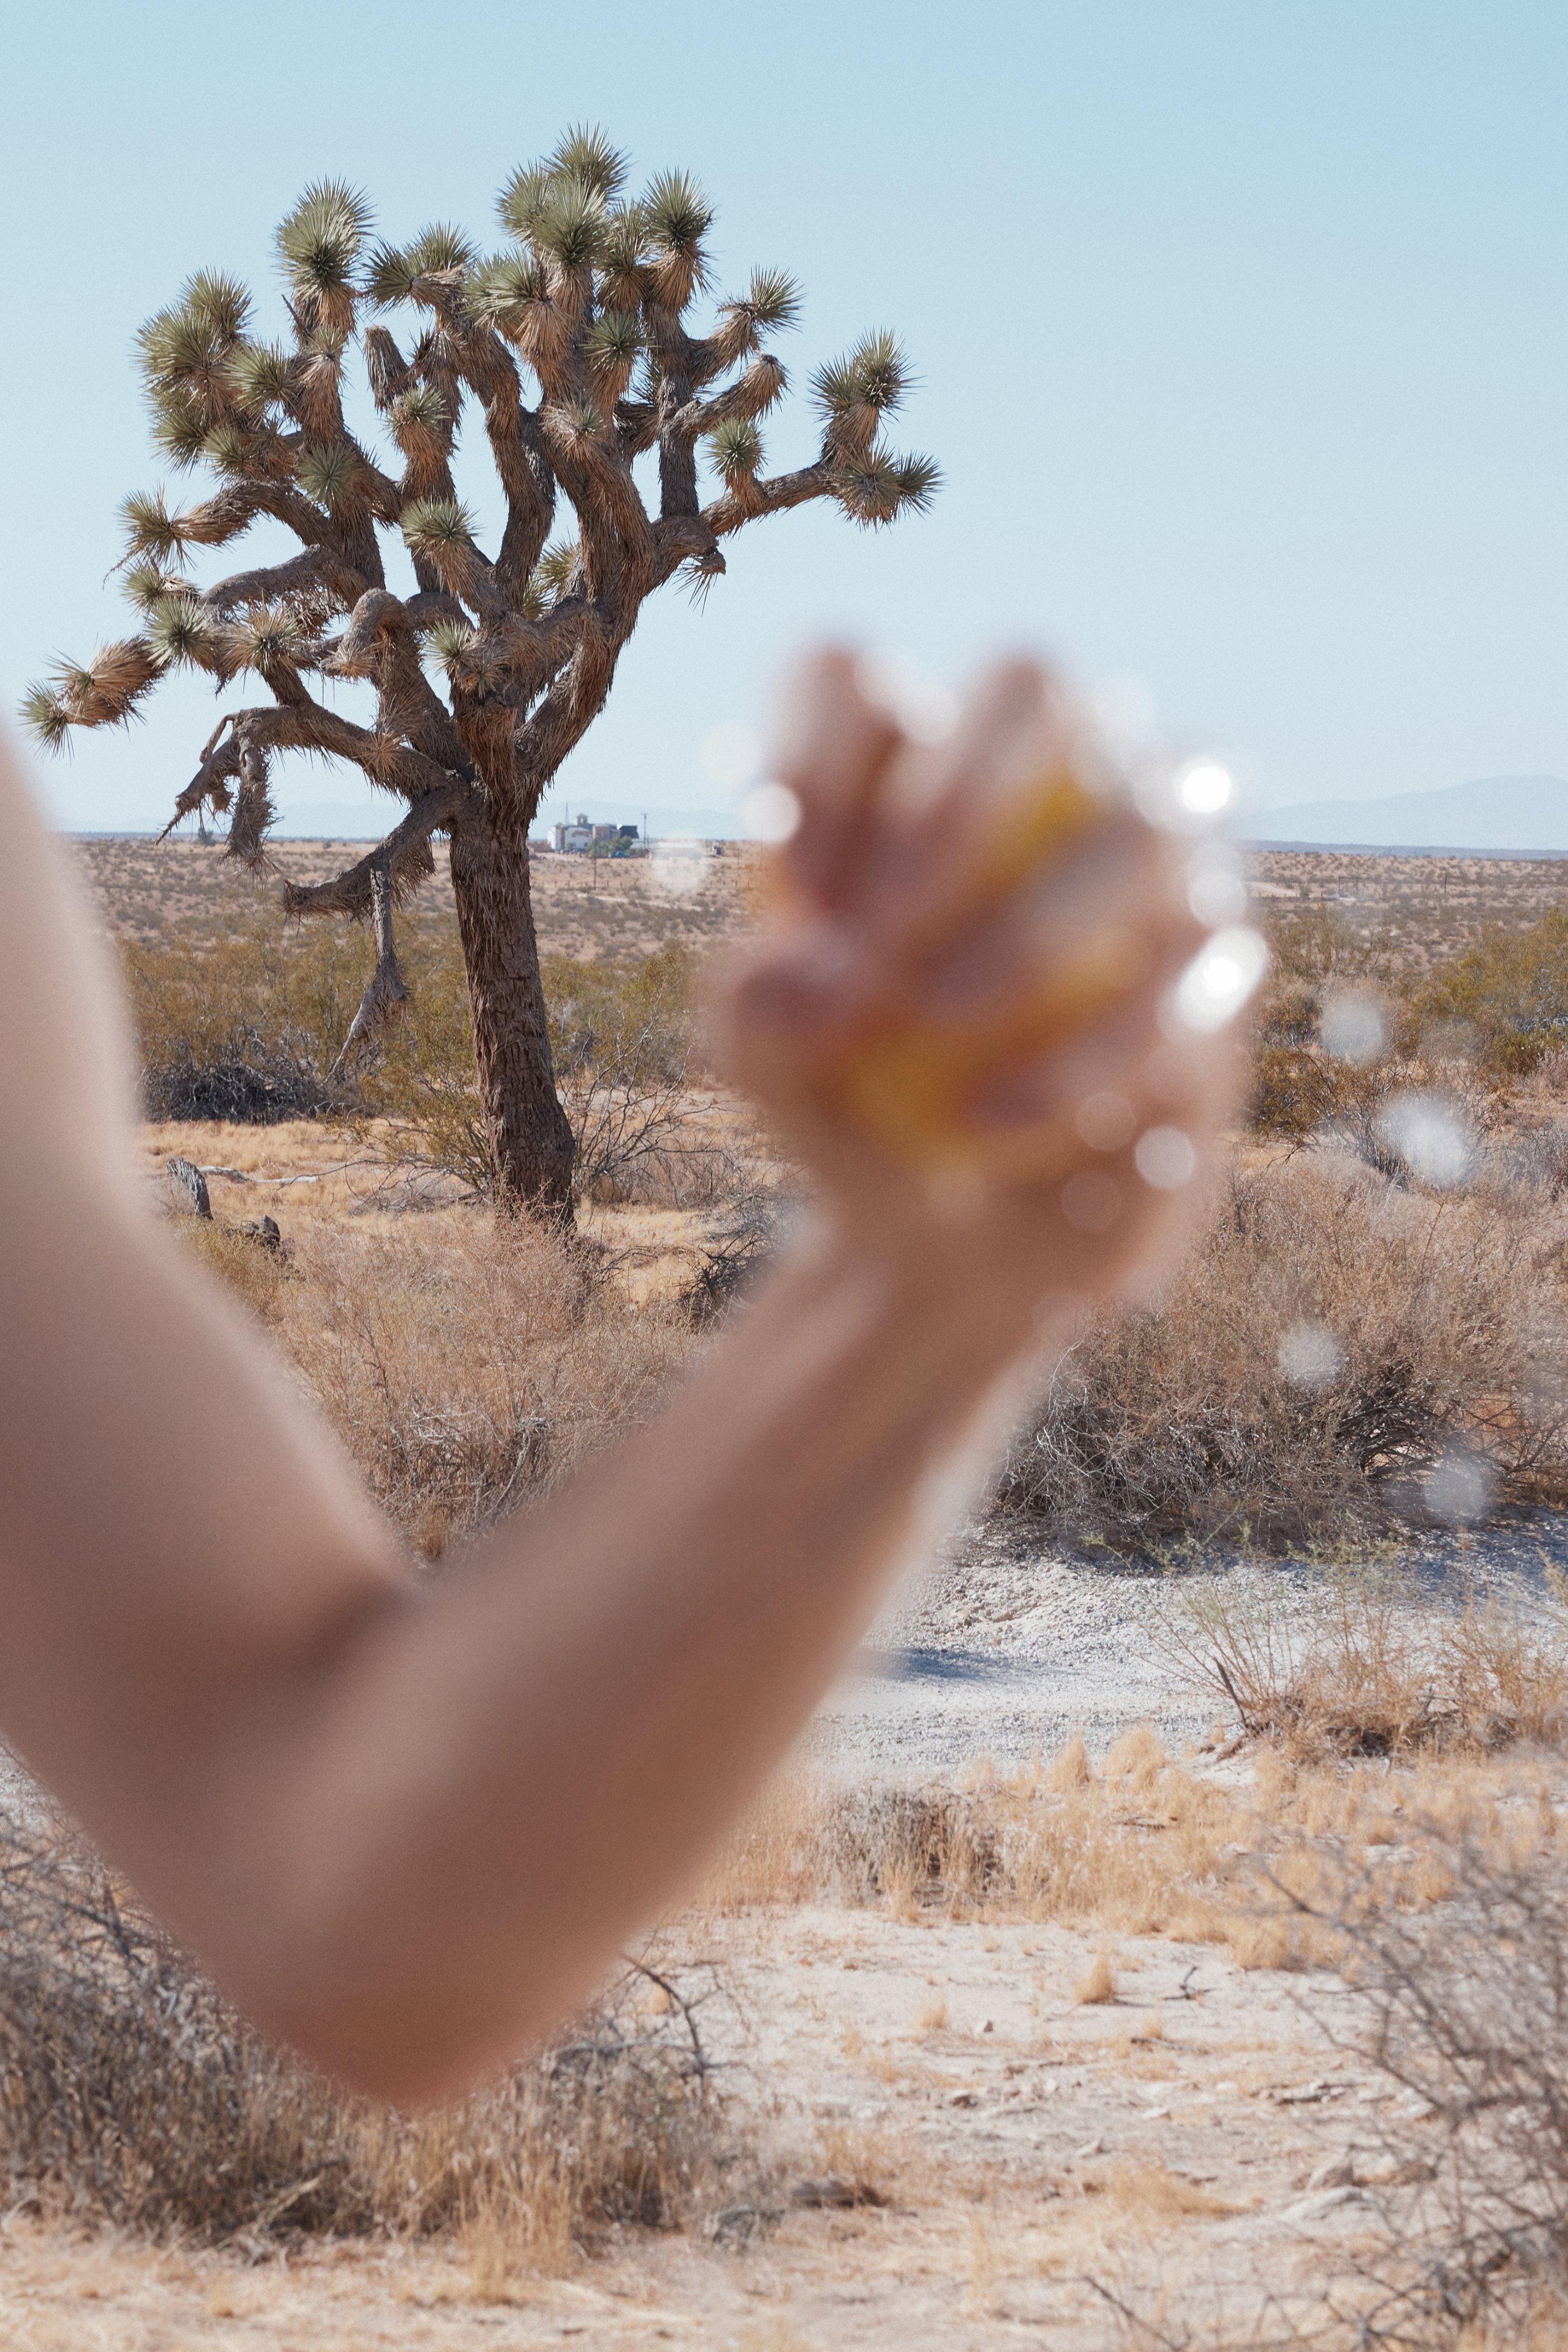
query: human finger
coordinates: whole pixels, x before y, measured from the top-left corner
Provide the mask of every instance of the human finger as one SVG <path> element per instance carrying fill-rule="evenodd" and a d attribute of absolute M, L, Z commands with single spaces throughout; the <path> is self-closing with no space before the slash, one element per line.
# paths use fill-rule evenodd
<path fill-rule="evenodd" d="M 890 757 L 904 740 L 889 708 L 865 692 L 854 656 L 842 647 L 827 647 L 809 656 L 791 675 L 780 699 L 772 762 L 775 776 L 800 805 L 800 823 L 781 847 L 781 862 L 790 885 L 806 901 L 826 907 L 844 905 L 853 895 L 871 833 L 878 787 Z"/>
<path fill-rule="evenodd" d="M 1014 659 L 986 672 L 964 705 L 953 737 L 936 749 L 903 748 L 890 763 L 876 865 L 864 893 L 867 919 L 894 950 L 920 953 L 939 944 L 1101 814 L 1096 775 L 1079 779 L 1078 768 L 1088 769 L 1067 698 L 1054 677 L 1036 662 Z"/>

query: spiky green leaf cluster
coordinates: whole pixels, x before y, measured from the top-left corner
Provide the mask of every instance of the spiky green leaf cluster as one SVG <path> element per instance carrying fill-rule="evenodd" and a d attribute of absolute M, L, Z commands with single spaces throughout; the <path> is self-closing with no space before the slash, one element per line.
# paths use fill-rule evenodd
<path fill-rule="evenodd" d="M 573 178 L 608 205 L 619 194 L 627 176 L 628 158 L 614 147 L 598 126 L 580 125 L 570 129 L 547 160 L 547 168 L 553 175 Z"/>
<path fill-rule="evenodd" d="M 163 562 L 179 552 L 184 541 L 180 518 L 170 514 L 162 491 L 154 493 L 132 493 L 122 502 L 121 517 L 130 537 L 132 551 Z"/>
<path fill-rule="evenodd" d="M 290 388 L 293 363 L 287 352 L 278 344 L 246 341 L 236 346 L 229 356 L 226 372 L 232 397 L 237 406 L 249 416 L 259 419 L 270 408 L 286 404 Z"/>
<path fill-rule="evenodd" d="M 383 241 L 371 257 L 365 272 L 365 290 L 376 303 L 385 308 L 411 298 L 421 277 L 469 269 L 478 256 L 476 245 L 464 232 L 450 224 L 434 224 L 425 228 L 410 245 L 399 248 Z"/>
<path fill-rule="evenodd" d="M 155 439 L 174 464 L 185 467 L 201 457 L 207 435 L 228 415 L 234 400 L 228 368 L 249 316 L 249 297 L 244 286 L 220 273 L 205 271 L 188 279 L 176 302 L 153 316 L 138 332 L 137 352 L 152 414 Z"/>
<path fill-rule="evenodd" d="M 449 674 L 472 649 L 476 640 L 476 632 L 469 624 L 442 618 L 427 632 L 425 642 L 428 650 Z"/>
<path fill-rule="evenodd" d="M 548 419 L 559 441 L 569 448 L 576 448 L 584 442 L 601 439 L 603 429 L 603 421 L 598 409 L 591 400 L 577 398 L 564 402 L 548 412 Z"/>
<path fill-rule="evenodd" d="M 716 467 L 730 488 L 753 477 L 761 459 L 762 445 L 759 430 L 751 419 L 737 417 L 721 421 L 709 437 L 709 447 Z"/>
<path fill-rule="evenodd" d="M 480 266 L 471 274 L 465 290 L 465 302 L 472 316 L 503 330 L 517 324 L 527 307 L 548 299 L 549 280 L 543 263 L 535 255 L 503 254 Z"/>
<path fill-rule="evenodd" d="M 850 457 L 836 469 L 833 492 L 844 512 L 862 526 L 874 529 L 890 524 L 905 507 L 919 512 L 927 509 L 940 480 L 939 469 L 928 457 L 897 458 L 879 451 Z"/>
<path fill-rule="evenodd" d="M 302 491 L 333 514 L 359 511 L 364 504 L 365 488 L 361 467 L 353 450 L 340 441 L 308 446 L 298 454 L 295 476 Z"/>
<path fill-rule="evenodd" d="M 404 540 L 412 549 L 432 554 L 473 545 L 474 520 L 469 510 L 456 500 L 432 499 L 412 501 L 402 511 L 401 520 Z"/>
<path fill-rule="evenodd" d="M 706 278 L 703 244 L 713 213 L 695 181 L 681 172 L 660 173 L 642 200 L 625 199 L 626 160 L 597 128 L 582 127 L 572 131 L 549 157 L 514 172 L 501 194 L 498 209 L 503 226 L 546 270 L 570 278 L 592 273 L 597 299 L 604 308 L 636 315 L 650 296 L 679 311 Z M 504 281 L 491 264 L 472 297 L 477 310 L 503 327 L 511 326 Z M 531 284 L 511 295 L 512 305 L 541 299 L 546 289 Z"/>
<path fill-rule="evenodd" d="M 123 575 L 122 587 L 128 598 L 138 610 L 145 614 L 166 594 L 183 593 L 179 587 L 171 585 L 171 576 L 155 558 L 148 556 L 130 565 Z"/>
<path fill-rule="evenodd" d="M 541 595 L 552 604 L 568 593 L 580 560 L 579 541 L 573 540 L 554 542 L 546 547 L 536 564 L 532 579 Z"/>
<path fill-rule="evenodd" d="M 643 198 L 642 210 L 649 240 L 659 252 L 679 255 L 693 261 L 700 260 L 702 243 L 712 225 L 714 213 L 695 178 L 686 172 L 670 171 L 657 174 Z"/>
<path fill-rule="evenodd" d="M 599 378 L 625 382 L 630 376 L 643 345 L 643 332 L 639 320 L 630 310 L 610 309 L 601 312 L 583 339 L 583 347 L 591 371 Z"/>
<path fill-rule="evenodd" d="M 758 268 L 754 270 L 743 304 L 756 326 L 762 329 L 783 330 L 793 328 L 798 322 L 802 299 L 799 283 L 791 275 L 780 269 Z"/>
<path fill-rule="evenodd" d="M 230 654 L 232 667 L 254 669 L 264 673 L 280 665 L 296 667 L 309 661 L 313 650 L 297 615 L 283 606 L 257 605 L 249 607 L 232 633 Z"/>
<path fill-rule="evenodd" d="M 197 662 L 207 649 L 212 633 L 212 620 L 193 597 L 167 594 L 152 606 L 145 618 L 145 635 L 160 667 L 170 668 Z"/>
<path fill-rule="evenodd" d="M 554 172 L 547 163 L 516 168 L 502 191 L 497 206 L 500 222 L 517 238 L 525 243 L 530 238 L 534 223 L 549 193 Z"/>
<path fill-rule="evenodd" d="M 248 462 L 249 449 L 246 436 L 238 424 L 230 418 L 215 425 L 203 440 L 201 454 L 219 475 L 227 478 L 238 478 L 244 475 Z"/>
<path fill-rule="evenodd" d="M 397 438 L 409 446 L 440 439 L 450 421 L 445 397 L 436 385 L 417 382 L 409 385 L 393 402 L 391 414 Z"/>
<path fill-rule="evenodd" d="M 296 298 L 310 323 L 346 324 L 352 315 L 353 268 L 371 226 L 371 211 L 364 196 L 343 181 L 325 180 L 312 184 L 277 229 L 277 246 Z"/>
<path fill-rule="evenodd" d="M 602 196 L 569 174 L 553 181 L 533 218 L 528 239 L 535 251 L 565 271 L 590 269 L 601 257 L 607 226 L 606 209 Z"/>
<path fill-rule="evenodd" d="M 913 381 L 901 342 L 892 332 L 881 331 L 867 334 L 848 354 L 818 369 L 812 377 L 811 394 L 815 406 L 831 421 L 862 407 L 880 415 L 895 410 Z"/>
<path fill-rule="evenodd" d="M 57 751 L 68 746 L 72 719 L 67 705 L 52 688 L 37 683 L 25 691 L 19 708 L 22 722 L 43 749 Z"/>

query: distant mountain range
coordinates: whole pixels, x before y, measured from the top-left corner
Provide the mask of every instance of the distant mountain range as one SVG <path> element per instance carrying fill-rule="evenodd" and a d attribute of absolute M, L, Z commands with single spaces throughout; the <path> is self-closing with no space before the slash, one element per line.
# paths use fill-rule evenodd
<path fill-rule="evenodd" d="M 1568 855 L 1568 781 L 1551 775 L 1509 775 L 1474 781 L 1441 790 L 1358 801 L 1328 800 L 1243 814 L 1239 828 L 1248 841 L 1266 844 L 1500 854 Z"/>

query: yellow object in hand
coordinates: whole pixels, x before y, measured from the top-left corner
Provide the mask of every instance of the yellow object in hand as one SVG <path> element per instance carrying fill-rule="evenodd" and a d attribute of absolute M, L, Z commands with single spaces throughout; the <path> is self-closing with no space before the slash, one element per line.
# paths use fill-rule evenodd
<path fill-rule="evenodd" d="M 827 1082 L 827 1088 L 876 1138 L 909 1163 L 935 1171 L 970 1172 L 1005 1181 L 1041 1177 L 1072 1154 L 1056 1129 L 1048 1134 L 1034 1127 L 977 1130 L 966 1120 L 971 1104 L 995 1076 L 1056 1045 L 1139 979 L 1146 966 L 1145 950 L 1131 930 L 1109 926 L 1068 969 L 1057 969 L 1040 990 L 968 1026 L 902 1016 L 859 1040 Z M 1009 797 L 1007 822 L 975 880 L 976 909 L 999 902 L 1103 818 L 1107 803 L 1064 762 L 1049 769 L 1027 793 Z"/>

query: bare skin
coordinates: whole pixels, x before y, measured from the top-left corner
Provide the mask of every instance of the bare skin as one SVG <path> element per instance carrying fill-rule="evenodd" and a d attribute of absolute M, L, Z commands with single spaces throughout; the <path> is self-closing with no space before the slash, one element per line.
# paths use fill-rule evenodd
<path fill-rule="evenodd" d="M 1223 1087 L 1223 1055 L 1169 1039 L 1159 1008 L 1203 935 L 1186 910 L 1179 847 L 1123 815 L 985 912 L 969 888 L 976 799 L 1044 756 L 1059 721 L 1046 680 L 1021 665 L 993 675 L 942 752 L 914 753 L 841 656 L 825 656 L 798 682 L 782 772 L 802 803 L 790 904 L 727 978 L 713 1011 L 716 1056 L 809 1164 L 817 1188 L 810 1223 L 758 1299 L 726 1329 L 660 1423 L 606 1455 L 562 1494 L 483 1538 L 434 1589 L 420 1586 L 349 1466 L 254 1332 L 138 1202 L 130 1180 L 131 1093 L 118 1012 L 57 858 L 13 768 L 0 767 L 0 1726 L 21 1755 L 263 2026 L 350 2081 L 402 2102 L 446 2094 L 551 2028 L 600 1979 L 628 1936 L 672 1896 L 781 1758 L 895 1575 L 963 1506 L 993 1456 L 1021 1385 L 1085 1302 L 1147 1278 L 1169 1252 L 1184 1201 L 1143 1183 L 1127 1150 L 1097 1152 L 1076 1137 L 1076 1106 L 1108 1093 L 1205 1145 Z M 1081 923 L 1110 908 L 1146 943 L 1142 976 L 1085 1034 L 1006 1069 L 971 1115 L 1037 1136 L 1046 1179 L 985 1186 L 928 1183 L 824 1107 L 820 1077 L 847 1037 L 890 1003 L 980 1030 L 1037 989 Z M 1113 1177 L 1120 1210 L 1109 1230 L 1086 1232 L 1062 1211 L 1063 1186 L 1080 1169 Z"/>

